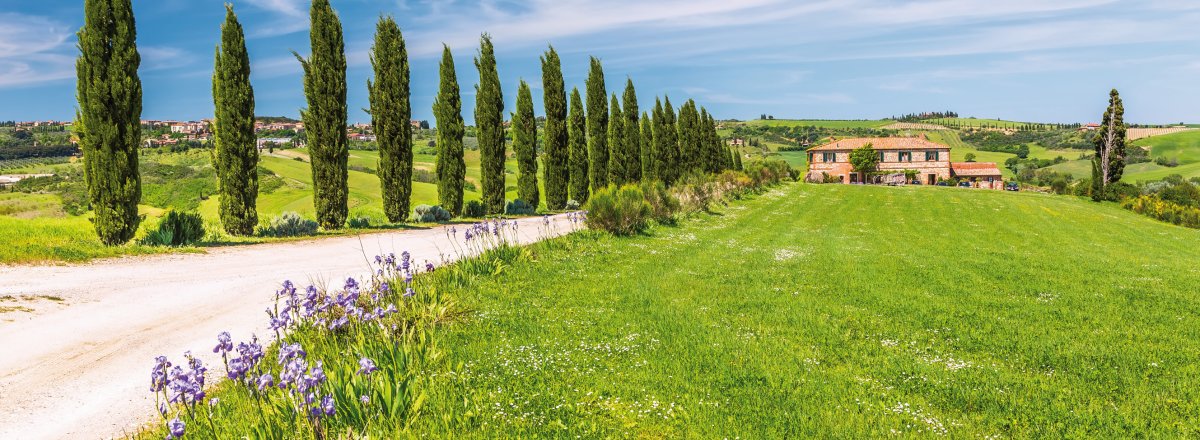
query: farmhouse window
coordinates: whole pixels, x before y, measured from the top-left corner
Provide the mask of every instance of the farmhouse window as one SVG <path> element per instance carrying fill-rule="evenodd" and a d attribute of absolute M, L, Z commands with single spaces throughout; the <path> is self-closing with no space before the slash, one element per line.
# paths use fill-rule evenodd
<path fill-rule="evenodd" d="M 885 162 L 885 154 L 883 151 L 879 151 L 881 152 L 878 152 L 878 162 Z"/>
<path fill-rule="evenodd" d="M 899 153 L 899 162 L 912 162 L 912 152 L 908 151 L 903 151 Z"/>
<path fill-rule="evenodd" d="M 927 151 L 925 154 L 925 160 L 928 161 L 937 161 L 938 159 L 938 152 L 934 151 Z"/>
<path fill-rule="evenodd" d="M 823 162 L 836 162 L 836 153 L 832 152 L 825 152 L 827 153 L 823 153 Z"/>

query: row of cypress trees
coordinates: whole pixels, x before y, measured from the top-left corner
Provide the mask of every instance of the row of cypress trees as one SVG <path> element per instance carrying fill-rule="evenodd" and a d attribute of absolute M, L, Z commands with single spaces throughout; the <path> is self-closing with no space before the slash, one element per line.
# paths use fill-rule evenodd
<path fill-rule="evenodd" d="M 541 58 L 546 119 L 543 161 L 546 205 L 552 210 L 564 209 L 570 200 L 586 203 L 592 190 L 654 178 L 671 185 L 686 172 L 715 172 L 738 167 L 740 160 L 718 138 L 713 117 L 690 100 L 679 109 L 678 119 L 668 97 L 665 106 L 657 98 L 653 114 L 640 113 L 633 81 L 627 79 L 623 96 L 608 95 L 601 61 L 592 56 L 586 86 L 586 107 L 578 89 L 573 89 L 568 103 L 559 55 L 551 46 Z M 120 244 L 132 238 L 139 224 L 140 179 L 137 167 L 142 93 L 137 71 L 140 63 L 131 0 L 85 0 L 86 20 L 79 34 L 77 134 L 82 148 L 90 199 L 96 212 L 95 229 L 105 244 Z M 328 230 L 343 227 L 348 215 L 348 167 L 346 58 L 342 24 L 328 0 L 311 0 L 311 56 L 294 54 L 303 67 L 307 107 L 301 111 L 309 143 L 314 186 L 314 203 L 319 223 Z M 244 31 L 229 4 L 215 58 L 213 78 L 215 166 L 219 180 L 220 213 L 225 230 L 234 235 L 250 235 L 258 222 L 256 207 L 258 154 L 254 129 L 254 97 Z M 413 158 L 410 94 L 410 70 L 404 38 L 394 18 L 380 18 L 370 56 L 375 78 L 367 82 L 372 120 L 380 151 L 379 173 L 386 216 L 393 222 L 407 221 L 411 205 Z M 481 157 L 483 201 L 488 214 L 502 213 L 505 207 L 505 157 L 504 103 L 491 36 L 483 34 L 475 64 L 479 72 L 475 111 Z M 437 124 L 437 178 L 440 204 L 454 215 L 462 214 L 466 168 L 463 152 L 464 126 L 461 97 L 450 47 L 444 47 L 440 71 L 440 89 L 433 106 Z M 521 80 L 512 127 L 518 170 L 518 197 L 535 207 L 541 202 L 536 121 L 529 84 Z"/>

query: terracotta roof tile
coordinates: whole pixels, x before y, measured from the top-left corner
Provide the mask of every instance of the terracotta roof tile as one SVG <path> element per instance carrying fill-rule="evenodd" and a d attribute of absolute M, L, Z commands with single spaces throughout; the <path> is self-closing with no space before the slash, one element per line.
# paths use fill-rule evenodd
<path fill-rule="evenodd" d="M 924 138 L 910 137 L 882 137 L 880 138 L 851 138 L 838 140 L 821 146 L 809 149 L 808 151 L 840 151 L 857 149 L 867 144 L 871 144 L 873 149 L 880 150 L 912 150 L 935 149 L 949 149 L 950 147 L 930 141 Z"/>

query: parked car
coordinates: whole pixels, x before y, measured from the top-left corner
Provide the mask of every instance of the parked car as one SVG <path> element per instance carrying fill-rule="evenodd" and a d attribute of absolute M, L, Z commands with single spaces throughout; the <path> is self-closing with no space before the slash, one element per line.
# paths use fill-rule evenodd
<path fill-rule="evenodd" d="M 964 188 L 970 188 L 972 187 L 972 183 L 968 181 L 961 181 L 963 182 L 959 182 L 958 186 Z"/>
<path fill-rule="evenodd" d="M 946 187 L 951 186 L 949 182 L 945 181 L 939 181 L 935 184 L 938 186 Z"/>
<path fill-rule="evenodd" d="M 1005 184 L 1005 190 L 1008 191 L 1015 191 L 1013 192 L 1019 191 L 1019 184 L 1015 182 L 1009 182 Z"/>

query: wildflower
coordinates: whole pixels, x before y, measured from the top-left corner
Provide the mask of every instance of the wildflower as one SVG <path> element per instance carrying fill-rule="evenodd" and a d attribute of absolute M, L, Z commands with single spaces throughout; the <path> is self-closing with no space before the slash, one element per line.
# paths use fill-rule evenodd
<path fill-rule="evenodd" d="M 401 262 L 400 266 L 402 270 L 406 271 L 410 270 L 411 256 L 410 252 L 404 251 L 401 256 Z"/>
<path fill-rule="evenodd" d="M 228 332 L 221 332 L 218 336 L 218 342 L 217 346 L 213 349 L 213 353 L 218 353 L 225 354 L 231 351 L 233 348 L 231 337 Z"/>
<path fill-rule="evenodd" d="M 151 373 L 151 392 L 159 392 L 167 385 L 167 369 L 172 365 L 165 356 L 158 356 L 156 359 L 156 364 Z"/>
<path fill-rule="evenodd" d="M 280 347 L 278 356 L 280 365 L 284 365 L 289 361 L 295 358 L 304 359 L 306 356 L 306 352 L 304 351 L 299 343 L 293 343 L 291 344 L 285 344 Z"/>
<path fill-rule="evenodd" d="M 378 369 L 373 361 L 374 360 L 364 357 L 359 360 L 360 369 L 358 370 L 358 374 L 363 375 L 369 375 Z"/>
<path fill-rule="evenodd" d="M 335 413 L 335 403 L 333 398 L 329 394 L 322 399 L 321 406 L 324 411 L 325 415 L 329 416 L 333 416 Z"/>
<path fill-rule="evenodd" d="M 168 407 L 166 403 L 164 402 L 160 402 L 159 405 L 158 410 L 163 417 L 165 418 L 165 417 L 168 413 Z"/>
<path fill-rule="evenodd" d="M 434 271 L 434 267 L 433 263 L 429 262 L 426 262 L 426 272 L 432 272 Z"/>
<path fill-rule="evenodd" d="M 415 296 L 415 292 L 413 288 L 409 286 L 406 290 L 405 294 L 402 296 L 406 298 Z"/>
<path fill-rule="evenodd" d="M 215 397 L 211 399 L 210 398 L 209 405 L 210 407 L 214 407 L 219 404 L 220 399 Z"/>
<path fill-rule="evenodd" d="M 264 374 L 258 378 L 258 390 L 261 392 L 265 390 L 265 389 L 274 385 L 273 378 L 272 374 L 266 373 L 268 374 Z"/>
<path fill-rule="evenodd" d="M 168 423 L 169 432 L 168 439 L 181 438 L 185 433 L 186 424 L 177 417 Z"/>
<path fill-rule="evenodd" d="M 359 400 L 360 400 L 361 403 L 365 405 L 370 403 L 370 398 L 366 395 L 362 395 Z"/>

